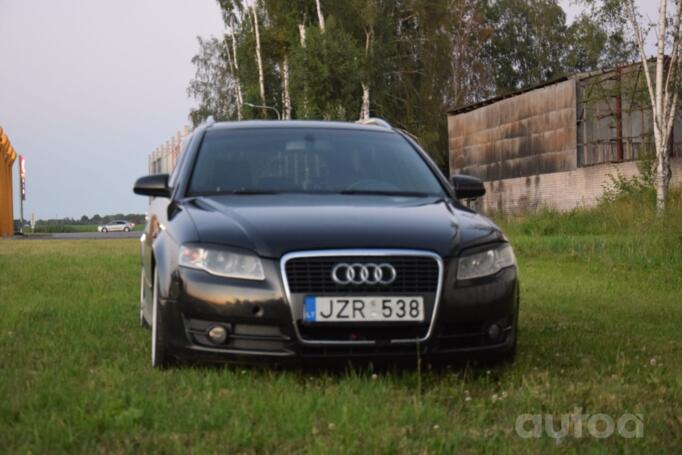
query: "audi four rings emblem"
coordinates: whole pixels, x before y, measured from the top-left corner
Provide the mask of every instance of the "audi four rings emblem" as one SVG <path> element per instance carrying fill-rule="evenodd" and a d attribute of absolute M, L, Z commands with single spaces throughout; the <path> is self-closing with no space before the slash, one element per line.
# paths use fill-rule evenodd
<path fill-rule="evenodd" d="M 397 278 L 397 273 L 395 269 L 391 264 L 385 263 L 376 264 L 374 263 L 340 263 L 335 265 L 331 272 L 331 276 L 334 282 L 342 285 L 353 284 L 357 285 L 364 284 L 380 284 L 387 285 L 392 283 Z"/>

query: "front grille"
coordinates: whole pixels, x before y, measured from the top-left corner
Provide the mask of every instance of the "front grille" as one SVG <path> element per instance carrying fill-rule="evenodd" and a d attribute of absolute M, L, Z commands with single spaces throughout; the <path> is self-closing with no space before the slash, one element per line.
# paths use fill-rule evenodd
<path fill-rule="evenodd" d="M 310 293 L 323 294 L 348 293 L 350 289 L 354 295 L 367 294 L 428 293 L 436 292 L 438 284 L 439 272 L 438 264 L 434 258 L 414 256 L 383 256 L 379 257 L 363 256 L 334 256 L 332 257 L 302 257 L 289 260 L 286 264 L 285 269 L 289 287 L 292 293 Z M 349 263 L 388 263 L 394 266 L 397 273 L 395 281 L 389 285 L 378 284 L 366 285 L 340 285 L 334 282 L 331 277 L 332 270 L 335 265 L 342 262 Z"/>

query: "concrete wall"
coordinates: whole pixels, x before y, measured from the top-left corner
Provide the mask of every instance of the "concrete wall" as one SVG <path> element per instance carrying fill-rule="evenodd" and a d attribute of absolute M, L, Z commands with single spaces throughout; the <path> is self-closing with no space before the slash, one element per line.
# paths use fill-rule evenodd
<path fill-rule="evenodd" d="M 588 207 L 595 206 L 603 191 L 603 186 L 610 182 L 609 174 L 615 175 L 619 172 L 623 175 L 629 177 L 639 173 L 636 161 L 617 163 L 610 163 L 581 168 L 571 171 L 542 174 L 525 177 L 485 182 L 487 192 L 485 196 L 477 202 L 477 208 L 486 213 L 498 213 L 513 214 L 530 212 L 543 207 L 548 207 L 563 211 L 569 210 L 577 207 Z M 682 186 L 682 158 L 672 158 L 672 177 L 671 186 Z"/>

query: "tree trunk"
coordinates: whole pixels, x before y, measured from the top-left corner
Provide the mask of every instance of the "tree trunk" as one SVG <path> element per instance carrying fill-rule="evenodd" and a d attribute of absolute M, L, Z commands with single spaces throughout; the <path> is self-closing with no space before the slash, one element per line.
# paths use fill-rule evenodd
<path fill-rule="evenodd" d="M 361 83 L 363 92 L 362 99 L 362 105 L 360 115 L 360 119 L 368 119 L 370 116 L 370 88 L 368 83 L 363 82 Z"/>
<path fill-rule="evenodd" d="M 252 10 L 254 22 L 254 29 L 256 41 L 256 59 L 258 68 L 259 78 L 259 87 L 260 93 L 261 103 L 264 107 L 266 104 L 264 82 L 263 65 L 262 63 L 261 48 L 258 16 L 256 6 L 256 2 L 252 6 Z M 262 114 L 264 118 L 267 114 L 265 108 L 262 108 Z"/>
<path fill-rule="evenodd" d="M 239 83 L 235 64 L 231 54 L 232 53 L 229 44 L 226 49 L 227 58 L 229 67 L 234 81 L 234 86 L 233 90 L 235 95 L 237 115 L 237 119 L 240 120 L 242 119 L 241 106 L 239 98 Z"/>
<path fill-rule="evenodd" d="M 237 55 L 236 42 L 234 35 L 234 22 L 232 19 L 231 24 L 231 32 L 230 34 L 232 50 L 233 60 L 235 70 L 234 73 L 236 88 L 237 107 L 238 115 L 238 120 L 242 120 L 243 101 L 243 97 L 240 79 L 238 74 L 239 70 L 238 57 Z"/>
<path fill-rule="evenodd" d="M 306 28 L 305 24 L 299 24 L 299 28 L 300 42 L 301 47 L 304 48 L 306 47 Z"/>
<path fill-rule="evenodd" d="M 285 55 L 282 66 L 282 89 L 283 91 L 282 96 L 283 108 L 284 106 L 283 119 L 286 120 L 291 120 L 291 101 L 289 87 L 289 69 L 288 56 Z"/>
<path fill-rule="evenodd" d="M 658 215 L 663 215 L 666 208 L 668 191 L 671 178 L 670 147 L 670 141 L 665 141 L 668 143 L 661 143 L 656 148 L 657 161 L 656 162 L 656 173 L 654 181 L 656 192 L 656 210 Z"/>
<path fill-rule="evenodd" d="M 367 80 L 361 82 L 362 90 L 362 104 L 360 114 L 360 119 L 368 119 L 370 116 L 370 87 L 369 78 L 368 74 L 366 76 Z M 367 68 L 367 74 L 369 71 L 369 58 L 371 50 L 372 44 L 373 30 L 374 29 L 370 28 L 365 31 L 366 38 L 365 47 L 365 64 Z"/>
<path fill-rule="evenodd" d="M 628 0 L 626 4 L 626 15 L 631 24 L 642 64 L 652 109 L 654 144 L 656 152 L 656 173 L 654 181 L 656 193 L 656 211 L 659 216 L 663 215 L 666 208 L 667 196 L 671 175 L 670 160 L 672 128 L 678 112 L 678 101 L 682 70 L 680 68 L 681 53 L 680 40 L 680 21 L 682 13 L 682 5 L 677 4 L 671 31 L 669 30 L 666 12 L 667 0 L 659 0 L 659 16 L 657 32 L 657 49 L 655 67 L 655 78 L 652 78 L 650 67 L 646 57 L 644 36 L 639 23 L 639 16 L 633 0 Z M 669 61 L 666 57 L 665 48 L 667 38 L 671 43 L 671 51 Z"/>
<path fill-rule="evenodd" d="M 309 108 L 307 95 L 308 89 L 306 78 L 306 75 L 303 75 L 303 92 L 302 96 L 303 98 L 301 104 L 300 109 L 297 109 L 297 118 L 307 119 L 309 114 L 308 109 Z M 305 49 L 306 47 L 306 27 L 304 23 L 300 23 L 298 27 L 299 28 L 300 42 L 302 48 Z"/>
<path fill-rule="evenodd" d="M 655 97 L 655 101 L 654 108 L 656 113 L 654 117 L 654 121 L 657 161 L 657 170 L 655 182 L 657 196 L 656 207 L 659 214 L 663 213 L 665 209 L 667 192 L 667 187 L 664 176 L 665 172 L 665 157 L 667 153 L 666 133 L 663 129 L 665 112 L 663 101 L 664 92 L 663 81 L 665 58 L 666 18 L 666 12 L 667 0 L 659 0 L 659 7 L 658 36 L 657 43 Z"/>
<path fill-rule="evenodd" d="M 325 21 L 324 16 L 321 9 L 320 0 L 316 0 L 316 4 L 318 17 L 320 29 L 323 34 L 325 31 Z"/>

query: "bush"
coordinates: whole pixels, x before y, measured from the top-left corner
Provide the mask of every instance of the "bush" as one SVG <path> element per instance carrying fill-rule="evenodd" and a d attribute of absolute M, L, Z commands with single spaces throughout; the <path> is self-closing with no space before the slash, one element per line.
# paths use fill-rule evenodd
<path fill-rule="evenodd" d="M 543 236 L 560 235 L 610 235 L 624 233 L 646 236 L 659 235 L 682 238 L 682 192 L 678 189 L 672 189 L 669 194 L 666 214 L 662 217 L 656 216 L 654 191 L 644 188 L 635 192 L 635 187 L 639 184 L 631 179 L 624 179 L 615 184 L 619 186 L 621 192 L 602 199 L 596 208 L 577 208 L 567 212 L 559 212 L 553 209 L 546 208 L 525 216 L 498 220 L 508 232 L 523 235 L 539 235 Z"/>
<path fill-rule="evenodd" d="M 609 175 L 610 181 L 603 186 L 604 191 L 599 201 L 601 205 L 608 205 L 623 200 L 640 200 L 645 203 L 650 201 L 654 205 L 656 198 L 654 183 L 655 175 L 655 155 L 650 152 L 643 155 L 637 164 L 639 170 L 639 174 L 631 177 L 627 177 L 618 172 L 614 175 Z"/>

